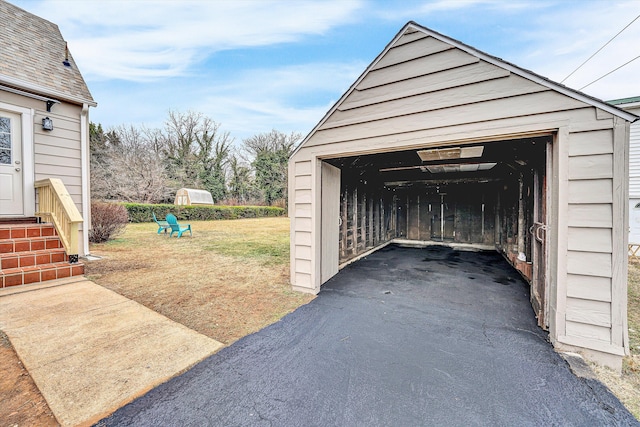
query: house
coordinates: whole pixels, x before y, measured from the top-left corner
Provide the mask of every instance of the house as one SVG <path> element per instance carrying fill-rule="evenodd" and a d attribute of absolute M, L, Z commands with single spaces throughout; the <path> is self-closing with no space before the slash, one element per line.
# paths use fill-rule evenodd
<path fill-rule="evenodd" d="M 0 220 L 5 225 L 0 231 L 0 238 L 12 241 L 0 243 L 4 249 L 29 243 L 13 241 L 37 234 L 50 234 L 50 230 L 38 231 L 35 226 L 22 226 L 24 230 L 9 230 L 7 223 L 26 222 L 35 217 L 42 221 L 55 224 L 56 233 L 64 246 L 66 255 L 73 264 L 79 256 L 88 254 L 88 233 L 90 225 L 89 164 L 89 108 L 96 105 L 57 25 L 23 10 L 5 1 L 0 0 L 0 40 L 3 46 L 0 52 Z M 4 254 L 2 269 L 4 275 L 10 269 L 24 267 L 36 268 L 22 256 Z M 30 271 L 28 282 L 41 275 Z M 30 249 L 39 250 L 40 241 Z M 19 284 L 11 278 L 11 284 Z"/>
<path fill-rule="evenodd" d="M 640 120 L 631 124 L 630 133 L 629 160 L 629 242 L 640 244 Z M 611 104 L 623 109 L 636 115 L 640 115 L 640 96 L 609 101 L 607 101 Z"/>
<path fill-rule="evenodd" d="M 627 307 L 627 177 L 629 129 L 636 115 L 557 83 L 415 23 L 408 22 L 293 152 L 289 162 L 289 214 L 291 218 L 291 282 L 294 290 L 315 294 L 342 266 L 390 243 L 463 245 L 500 251 L 530 284 L 533 312 L 557 349 L 580 352 L 593 360 L 620 369 L 623 355 L 628 354 Z"/>

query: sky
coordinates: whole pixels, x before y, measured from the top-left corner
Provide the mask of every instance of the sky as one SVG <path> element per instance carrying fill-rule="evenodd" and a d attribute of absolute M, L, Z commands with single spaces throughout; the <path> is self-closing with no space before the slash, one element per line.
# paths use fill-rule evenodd
<path fill-rule="evenodd" d="M 108 129 L 119 125 L 153 128 L 162 127 L 169 111 L 202 113 L 216 122 L 237 141 L 274 129 L 306 135 L 395 36 L 410 20 L 555 81 L 560 82 L 640 14 L 640 1 L 590 0 L 571 1 L 463 0 L 416 1 L 412 0 L 284 0 L 7 0 L 15 5 L 57 24 L 98 105 L 90 110 L 90 120 Z M 640 96 L 640 58 L 583 89 L 586 85 L 640 55 L 640 19 L 638 19 L 562 84 L 604 100 Z"/>

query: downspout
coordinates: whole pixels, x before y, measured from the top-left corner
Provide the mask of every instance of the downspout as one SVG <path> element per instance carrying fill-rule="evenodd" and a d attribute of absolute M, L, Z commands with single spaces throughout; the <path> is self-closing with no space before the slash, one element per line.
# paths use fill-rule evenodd
<path fill-rule="evenodd" d="M 91 224 L 89 174 L 89 163 L 88 116 L 89 107 L 87 103 L 84 103 L 82 108 L 80 122 L 81 148 L 82 167 L 81 168 L 82 192 L 82 201 L 83 229 L 82 233 L 83 241 L 83 246 L 82 255 L 89 255 L 89 239 L 88 237 Z"/>

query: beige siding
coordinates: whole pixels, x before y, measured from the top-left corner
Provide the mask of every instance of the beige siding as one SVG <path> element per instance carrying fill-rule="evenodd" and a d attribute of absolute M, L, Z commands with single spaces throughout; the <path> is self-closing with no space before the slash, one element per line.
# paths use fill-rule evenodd
<path fill-rule="evenodd" d="M 555 211 L 551 214 L 554 230 L 550 277 L 553 324 L 550 329 L 555 338 L 561 337 L 572 344 L 600 342 L 598 349 L 624 345 L 616 318 L 619 304 L 620 275 L 616 221 L 620 212 L 619 200 L 620 154 L 614 134 L 614 124 L 618 118 L 578 99 L 567 96 L 507 69 L 492 64 L 490 59 L 477 57 L 419 32 L 412 32 L 399 38 L 358 82 L 294 155 L 290 166 L 295 175 L 291 188 L 293 200 L 290 206 L 293 217 L 292 249 L 295 253 L 292 275 L 295 286 L 319 289 L 319 278 L 313 275 L 314 267 L 319 265 L 320 250 L 311 215 L 318 211 L 319 193 L 312 188 L 317 182 L 311 167 L 317 159 L 419 148 L 439 147 L 467 142 L 503 140 L 528 135 L 556 133 L 560 135 L 554 148 L 557 176 L 550 177 Z"/>
<path fill-rule="evenodd" d="M 613 184 L 611 179 L 573 179 L 569 181 L 569 192 L 568 199 L 569 203 L 607 204 L 612 203 Z"/>
<path fill-rule="evenodd" d="M 32 158 L 24 159 L 25 165 L 31 162 L 33 174 L 28 182 L 31 182 L 46 178 L 58 178 L 62 180 L 81 214 L 86 219 L 86 215 L 83 209 L 83 195 L 82 169 L 84 161 L 82 157 L 83 151 L 81 145 L 81 119 L 82 107 L 65 102 L 57 103 L 52 106 L 52 111 L 46 111 L 46 105 L 44 101 L 12 93 L 2 92 L 0 96 L 2 102 L 22 108 L 33 109 L 32 122 L 33 141 L 32 148 Z M 45 116 L 53 119 L 54 131 L 42 131 L 42 120 Z M 79 233 L 80 251 L 85 254 L 83 234 L 85 227 L 81 223 Z"/>
<path fill-rule="evenodd" d="M 34 117 L 34 150 L 35 156 L 34 161 L 35 179 L 56 178 L 61 179 L 84 219 L 88 214 L 83 210 L 82 185 L 82 172 L 81 127 L 80 123 L 81 107 L 64 103 L 53 105 L 51 112 L 43 111 L 37 111 Z M 43 116 L 53 119 L 54 131 L 43 131 L 41 125 Z M 83 236 L 84 228 L 82 223 L 79 228 L 79 236 L 80 252 L 84 254 L 88 252 L 84 247 L 84 240 Z"/>
<path fill-rule="evenodd" d="M 291 209 L 293 210 L 293 217 L 292 244 L 294 248 L 294 253 L 292 253 L 292 275 L 295 279 L 295 284 L 297 287 L 313 289 L 312 276 L 313 269 L 312 262 L 312 214 L 313 210 L 312 195 L 312 164 L 310 160 L 295 161 L 292 168 L 294 176 L 292 188 L 293 190 L 293 201 Z"/>
<path fill-rule="evenodd" d="M 430 37 L 410 43 L 397 45 L 386 55 L 372 67 L 372 70 L 376 70 L 382 68 L 398 64 L 426 56 L 452 49 L 450 45 Z"/>
<path fill-rule="evenodd" d="M 440 127 L 457 126 L 463 124 L 484 122 L 513 117 L 543 114 L 549 111 L 556 111 L 584 107 L 583 103 L 549 91 L 544 92 L 499 99 L 492 101 L 458 106 L 397 117 L 393 117 L 393 111 L 387 112 L 391 118 L 362 123 L 317 131 L 307 144 L 310 146 L 384 135 L 389 136 L 399 133 L 419 131 L 427 127 Z M 424 106 L 425 111 L 429 109 L 427 101 Z M 459 99 L 462 104 L 465 99 Z"/>
<path fill-rule="evenodd" d="M 610 327 L 599 326 L 585 323 L 569 321 L 568 319 L 566 327 L 566 332 L 568 336 L 583 338 L 605 342 L 610 342 Z"/>
<path fill-rule="evenodd" d="M 612 297 L 611 292 L 611 278 L 592 276 L 588 276 L 577 274 L 572 274 L 567 277 L 567 296 L 575 298 L 596 300 L 597 301 L 610 302 Z"/>
<path fill-rule="evenodd" d="M 603 340 L 607 343 L 611 342 L 612 311 L 611 306 L 611 286 L 613 274 L 613 237 L 614 211 L 613 207 L 614 193 L 613 179 L 614 175 L 614 142 L 612 129 L 587 132 L 577 132 L 569 134 L 568 155 L 568 230 L 566 324 L 567 335 Z"/>
<path fill-rule="evenodd" d="M 346 111 L 336 111 L 332 116 L 331 120 L 324 124 L 320 129 L 327 129 L 359 123 L 372 121 L 452 107 L 461 105 L 461 99 L 466 104 L 480 103 L 486 101 L 532 93 L 546 91 L 543 87 L 517 76 L 480 82 L 473 85 L 463 86 L 455 88 L 388 101 L 383 104 L 376 104 L 353 109 Z"/>
<path fill-rule="evenodd" d="M 449 70 L 398 82 L 365 90 L 354 90 L 337 109 L 343 111 L 355 108 L 435 91 L 452 88 L 509 76 L 510 72 L 496 67 L 485 62 L 479 62 Z"/>
<path fill-rule="evenodd" d="M 605 253 L 610 254 L 613 248 L 612 243 L 611 228 L 591 228 L 569 227 L 568 232 L 568 250 L 581 251 L 588 250 L 592 252 Z"/>
<path fill-rule="evenodd" d="M 567 320 L 569 321 L 589 324 L 609 328 L 611 325 L 611 305 L 607 302 L 573 298 L 568 298 L 567 305 Z"/>
<path fill-rule="evenodd" d="M 362 90 L 420 76 L 479 62 L 478 58 L 472 56 L 457 50 L 448 50 L 438 54 L 420 58 L 410 61 L 398 64 L 393 67 L 389 67 L 369 72 L 366 77 L 357 87 L 358 90 Z"/>

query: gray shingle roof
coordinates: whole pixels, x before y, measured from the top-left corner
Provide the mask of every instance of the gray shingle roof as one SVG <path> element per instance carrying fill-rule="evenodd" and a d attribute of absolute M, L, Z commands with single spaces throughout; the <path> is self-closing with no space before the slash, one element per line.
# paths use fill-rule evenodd
<path fill-rule="evenodd" d="M 0 83 L 37 94 L 79 103 L 85 102 L 92 106 L 96 105 L 82 76 L 70 53 L 68 57 L 70 66 L 64 66 L 66 44 L 57 25 L 4 1 L 0 0 L 0 42 L 2 46 L 0 50 Z"/>

